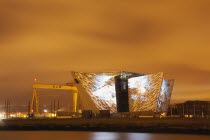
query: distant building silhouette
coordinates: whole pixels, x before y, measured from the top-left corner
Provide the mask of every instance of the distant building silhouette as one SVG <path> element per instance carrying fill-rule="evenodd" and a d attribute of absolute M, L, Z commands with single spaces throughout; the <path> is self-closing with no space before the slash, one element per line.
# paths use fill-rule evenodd
<path fill-rule="evenodd" d="M 210 101 L 186 101 L 186 102 L 173 105 L 170 105 L 168 112 L 168 116 L 176 117 L 191 118 L 210 118 Z"/>

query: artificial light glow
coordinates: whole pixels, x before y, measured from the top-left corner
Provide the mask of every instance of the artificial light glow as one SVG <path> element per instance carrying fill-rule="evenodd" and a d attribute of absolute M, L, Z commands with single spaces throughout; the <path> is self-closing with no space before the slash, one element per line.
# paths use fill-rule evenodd
<path fill-rule="evenodd" d="M 156 111 L 157 104 L 158 100 L 158 97 L 160 93 L 160 89 L 162 84 L 163 74 L 162 72 L 154 74 L 141 76 L 130 78 L 128 80 L 128 84 L 129 90 L 128 88 L 129 100 L 129 110 L 130 112 L 143 111 Z"/>
<path fill-rule="evenodd" d="M 158 103 L 157 110 L 159 112 L 167 112 L 169 104 L 170 104 L 170 99 L 171 95 L 174 82 L 174 80 L 163 80 L 162 83 L 160 94 L 158 99 Z"/>
<path fill-rule="evenodd" d="M 10 114 L 10 117 L 16 117 L 16 115 L 14 114 Z"/>
<path fill-rule="evenodd" d="M 125 90 L 127 90 L 126 84 L 127 84 L 124 80 L 128 80 L 128 87 L 129 105 L 129 111 L 131 112 L 142 111 L 152 111 L 156 112 L 159 108 L 159 105 L 157 108 L 157 106 L 159 102 L 159 98 L 164 91 L 169 92 L 168 87 L 169 88 L 165 81 L 163 81 L 163 73 L 161 72 L 153 74 L 147 75 L 132 73 L 127 72 L 113 73 L 114 72 L 106 73 L 100 72 L 100 74 L 98 73 L 83 73 L 75 72 L 75 79 L 82 85 L 85 90 L 82 92 L 86 92 L 88 96 L 84 96 L 80 98 L 84 98 L 82 102 L 83 102 L 87 105 L 83 108 L 91 109 L 95 107 L 100 110 L 110 110 L 113 114 L 113 112 L 117 112 L 117 105 L 115 83 L 115 76 L 121 76 L 122 80 L 119 86 Z M 168 98 L 166 103 L 165 101 L 160 103 L 168 105 Z M 162 85 L 162 89 L 161 91 L 161 87 Z M 169 96 L 172 94 L 168 95 Z"/>
<path fill-rule="evenodd" d="M 77 80 L 78 78 L 85 89 L 90 98 L 95 105 L 97 109 L 102 110 L 109 110 L 112 112 L 116 112 L 117 109 L 116 104 L 116 96 L 115 87 L 114 76 L 110 76 L 97 74 L 91 73 L 75 73 Z M 90 108 L 92 108 L 91 106 Z"/>
<path fill-rule="evenodd" d="M 4 113 L 0 113 L 0 119 L 4 119 Z"/>
<path fill-rule="evenodd" d="M 57 114 L 53 113 L 52 112 L 51 117 L 56 117 L 56 115 Z"/>
<path fill-rule="evenodd" d="M 95 78 L 99 79 L 100 83 L 96 85 L 98 86 L 97 87 L 92 93 L 92 95 L 96 97 L 99 100 L 107 104 L 108 106 L 109 107 L 116 106 L 116 98 L 115 87 L 114 82 L 111 82 L 115 79 L 114 78 L 113 76 L 109 76 L 99 75 Z M 101 102 L 97 103 L 100 104 L 100 103 Z M 106 108 L 107 107 L 103 108 L 106 109 Z M 113 110 L 115 110 L 114 107 Z"/>

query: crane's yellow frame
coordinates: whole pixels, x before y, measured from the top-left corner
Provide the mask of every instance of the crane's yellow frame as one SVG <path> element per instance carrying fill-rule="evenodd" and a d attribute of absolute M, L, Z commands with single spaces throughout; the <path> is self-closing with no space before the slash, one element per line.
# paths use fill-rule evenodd
<path fill-rule="evenodd" d="M 50 89 L 65 90 L 71 90 L 73 95 L 73 107 L 72 112 L 77 112 L 77 107 L 78 91 L 77 84 L 70 84 L 66 86 L 60 85 L 56 85 L 40 84 L 33 84 L 33 92 L 32 99 L 30 107 L 30 114 L 37 113 L 39 113 L 39 101 L 37 91 L 38 87 L 40 89 Z M 34 108 L 35 106 L 35 110 Z"/>

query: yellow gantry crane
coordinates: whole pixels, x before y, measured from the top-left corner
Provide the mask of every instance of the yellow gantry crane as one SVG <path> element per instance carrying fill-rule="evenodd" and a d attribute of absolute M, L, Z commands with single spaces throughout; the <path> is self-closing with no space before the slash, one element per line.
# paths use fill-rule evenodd
<path fill-rule="evenodd" d="M 72 112 L 77 112 L 77 105 L 78 91 L 77 84 L 69 84 L 65 86 L 63 85 L 56 85 L 40 84 L 33 84 L 33 92 L 32 99 L 30 107 L 30 114 L 39 113 L 39 101 L 37 91 L 37 89 L 51 89 L 64 90 L 68 90 L 72 91 L 73 97 L 73 107 Z"/>

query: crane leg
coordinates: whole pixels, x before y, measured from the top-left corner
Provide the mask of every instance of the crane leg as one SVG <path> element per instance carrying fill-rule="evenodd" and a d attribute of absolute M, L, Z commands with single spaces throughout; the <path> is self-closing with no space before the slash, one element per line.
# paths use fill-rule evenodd
<path fill-rule="evenodd" d="M 77 101 L 78 95 L 78 91 L 74 91 L 73 94 L 73 108 L 72 112 L 77 112 Z"/>
<path fill-rule="evenodd" d="M 38 102 L 38 98 L 37 93 L 35 88 L 34 87 L 33 92 L 32 99 L 30 107 L 30 114 L 37 113 L 38 113 L 38 105 L 39 107 Z"/>

